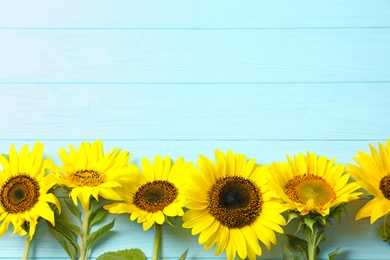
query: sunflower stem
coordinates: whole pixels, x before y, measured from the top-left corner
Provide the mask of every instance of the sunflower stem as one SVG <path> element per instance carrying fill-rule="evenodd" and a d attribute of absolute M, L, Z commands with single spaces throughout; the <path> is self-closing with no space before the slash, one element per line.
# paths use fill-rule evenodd
<path fill-rule="evenodd" d="M 32 239 L 31 240 L 29 235 L 26 235 L 25 241 L 24 250 L 22 257 L 22 260 L 28 260 L 28 258 L 30 250 L 31 243 Z"/>
<path fill-rule="evenodd" d="M 316 260 L 317 258 L 317 247 L 314 245 L 310 243 L 308 243 L 308 260 Z"/>
<path fill-rule="evenodd" d="M 158 260 L 159 256 L 159 251 L 161 243 L 162 229 L 162 225 L 155 223 L 155 231 L 154 242 L 153 251 L 152 260 Z"/>
<path fill-rule="evenodd" d="M 387 213 L 384 217 L 384 221 L 383 225 L 384 233 L 385 237 L 388 237 L 389 235 L 389 233 L 387 227 L 387 218 L 388 214 Z"/>
<path fill-rule="evenodd" d="M 84 212 L 83 220 L 81 224 L 82 229 L 81 234 L 80 240 L 81 240 L 79 260 L 87 260 L 88 258 L 90 248 L 88 247 L 87 243 L 87 239 L 89 235 L 90 231 L 90 227 L 89 218 L 93 211 L 93 207 L 88 207 Z"/>

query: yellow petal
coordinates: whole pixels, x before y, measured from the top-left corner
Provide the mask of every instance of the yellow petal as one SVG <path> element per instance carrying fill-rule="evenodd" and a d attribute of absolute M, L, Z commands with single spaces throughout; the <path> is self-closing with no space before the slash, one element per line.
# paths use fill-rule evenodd
<path fill-rule="evenodd" d="M 151 182 L 155 180 L 154 177 L 154 171 L 153 167 L 147 158 L 142 158 L 141 164 L 142 166 L 142 170 L 144 174 L 144 176 L 147 182 Z"/>
<path fill-rule="evenodd" d="M 162 180 L 163 166 L 163 161 L 161 156 L 160 155 L 156 155 L 158 156 L 155 156 L 153 164 L 153 169 L 154 175 L 153 180 Z"/>
<path fill-rule="evenodd" d="M 165 217 L 163 213 L 161 212 L 163 211 L 158 211 L 154 213 L 153 212 L 154 219 L 156 223 L 160 224 L 160 225 L 164 223 L 165 219 Z"/>
<path fill-rule="evenodd" d="M 16 151 L 15 146 L 13 143 L 10 149 L 9 158 L 9 160 L 12 174 L 18 174 L 19 172 L 19 160 L 18 155 Z"/>
<path fill-rule="evenodd" d="M 200 244 L 202 244 L 206 242 L 218 229 L 220 225 L 218 221 L 214 221 L 210 226 L 201 232 L 200 233 L 199 238 L 198 240 Z"/>
<path fill-rule="evenodd" d="M 0 228 L 0 237 L 3 236 L 8 229 L 10 222 L 10 218 L 8 217 L 1 223 Z"/>
<path fill-rule="evenodd" d="M 236 248 L 238 254 L 241 259 L 245 259 L 247 255 L 247 251 L 246 240 L 240 229 L 236 228 L 232 228 L 234 229 L 230 229 L 231 236 L 234 240 Z"/>
<path fill-rule="evenodd" d="M 49 202 L 55 205 L 56 205 L 56 206 L 59 211 L 60 214 L 61 212 L 61 207 L 60 203 L 58 199 L 54 194 L 50 193 L 46 194 L 41 195 L 39 199 L 42 201 L 47 202 Z"/>
<path fill-rule="evenodd" d="M 381 199 L 377 198 L 374 198 L 368 202 L 358 211 L 356 216 L 355 219 L 358 220 L 362 218 L 368 217 L 372 215 L 371 214 L 376 204 Z"/>
<path fill-rule="evenodd" d="M 230 233 L 228 228 L 224 226 L 220 225 L 219 228 L 218 232 L 216 232 L 218 235 L 217 239 L 217 243 L 216 247 L 215 254 L 218 255 L 226 248 L 227 244 L 230 239 Z"/>
<path fill-rule="evenodd" d="M 370 217 L 370 222 L 371 224 L 381 217 L 390 213 L 390 200 L 384 199 L 380 199 L 376 204 L 372 212 L 371 219 Z"/>

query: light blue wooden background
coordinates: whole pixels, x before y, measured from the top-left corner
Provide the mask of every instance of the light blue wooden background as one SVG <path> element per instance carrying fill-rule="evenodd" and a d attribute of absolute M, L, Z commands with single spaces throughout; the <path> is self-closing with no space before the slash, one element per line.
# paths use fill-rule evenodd
<path fill-rule="evenodd" d="M 107 151 L 114 147 L 121 147 L 133 153 L 132 161 L 138 164 L 142 157 L 152 158 L 158 154 L 195 161 L 199 153 L 212 157 L 216 148 L 247 154 L 261 164 L 285 160 L 285 155 L 308 151 L 337 158 L 338 164 L 351 162 L 356 150 L 368 151 L 368 143 L 384 142 L 390 135 L 390 0 L 362 1 L 174 1 L 107 1 L 77 0 L 35 1 L 0 0 L 0 153 L 6 153 L 13 142 L 19 147 L 40 140 L 45 144 L 46 155 L 59 162 L 56 152 L 61 147 L 87 140 L 103 139 Z M 377 225 L 370 226 L 367 219 L 356 222 L 353 217 L 365 201 L 350 203 L 341 224 L 335 223 L 327 232 L 327 241 L 322 247 L 321 259 L 338 246 L 343 245 L 339 259 L 390 259 L 390 246 L 375 238 Z M 128 215 L 117 216 L 117 223 L 111 235 L 102 240 L 92 252 L 93 259 L 105 251 L 139 247 L 151 257 L 153 230 L 144 233 L 139 225 L 128 222 Z M 163 257 L 175 260 L 188 246 L 190 259 L 214 259 L 214 249 L 205 252 L 188 230 L 168 226 L 164 227 Z M 45 226 L 37 232 L 30 256 L 34 259 L 68 259 L 61 247 L 49 235 Z M 23 238 L 6 235 L 0 239 L 0 259 L 20 259 Z M 278 235 L 278 244 L 263 254 L 264 259 L 279 259 L 285 238 Z M 292 232 L 294 227 L 287 227 L 287 231 Z"/>

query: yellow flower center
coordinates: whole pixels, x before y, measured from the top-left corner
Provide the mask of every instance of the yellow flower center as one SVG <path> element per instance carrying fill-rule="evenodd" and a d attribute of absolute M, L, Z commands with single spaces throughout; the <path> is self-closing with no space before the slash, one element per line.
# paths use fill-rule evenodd
<path fill-rule="evenodd" d="M 309 199 L 313 199 L 315 205 L 321 206 L 336 198 L 336 194 L 331 186 L 321 177 L 311 174 L 304 174 L 296 176 L 288 181 L 285 187 L 286 193 L 290 199 L 296 202 L 301 203 L 308 203 Z"/>
<path fill-rule="evenodd" d="M 250 224 L 257 219 L 261 212 L 262 199 L 260 189 L 251 181 L 239 176 L 230 176 L 228 177 L 220 178 L 211 188 L 208 192 L 208 199 L 209 203 L 208 208 L 210 214 L 223 225 L 229 228 L 240 228 Z"/>
<path fill-rule="evenodd" d="M 0 195 L 0 202 L 5 211 L 12 214 L 19 213 L 27 211 L 33 207 L 37 202 L 40 195 L 40 187 L 38 182 L 34 179 L 29 176 L 22 174 L 9 178 L 1 188 Z"/>
<path fill-rule="evenodd" d="M 380 189 L 383 195 L 386 199 L 390 200 L 390 175 L 385 175 L 380 181 L 379 189 Z"/>
<path fill-rule="evenodd" d="M 106 180 L 105 176 L 100 173 L 96 171 L 92 170 L 82 169 L 84 170 L 79 170 L 69 175 L 68 178 L 69 181 L 76 186 L 87 186 L 92 187 L 97 186 L 105 182 Z"/>
<path fill-rule="evenodd" d="M 171 183 L 167 181 L 152 181 L 154 182 L 149 182 L 141 186 L 136 192 L 133 197 L 133 202 L 136 206 L 145 211 L 153 213 L 162 210 L 169 205 L 176 199 L 178 195 L 178 191 L 176 187 Z"/>

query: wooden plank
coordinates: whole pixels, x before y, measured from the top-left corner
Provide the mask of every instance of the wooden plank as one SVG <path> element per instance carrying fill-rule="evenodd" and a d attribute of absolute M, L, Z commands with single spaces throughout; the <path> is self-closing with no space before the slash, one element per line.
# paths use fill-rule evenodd
<path fill-rule="evenodd" d="M 291 154 L 310 150 L 330 158 L 337 157 L 337 163 L 343 163 L 351 162 L 356 150 L 369 151 L 367 141 L 307 142 L 300 141 L 296 142 L 274 141 L 262 142 L 230 142 L 222 141 L 200 142 L 191 141 L 181 142 L 129 141 L 121 140 L 119 141 L 104 141 L 105 151 L 117 147 L 130 150 L 133 155 L 131 161 L 139 165 L 142 157 L 152 158 L 159 153 L 163 156 L 170 155 L 173 159 L 183 155 L 187 161 L 195 161 L 200 153 L 213 159 L 214 148 L 219 148 L 224 151 L 231 148 L 235 152 L 246 153 L 248 157 L 255 158 L 257 162 L 262 164 L 274 161 L 285 161 L 285 153 Z M 376 232 L 377 224 L 370 225 L 368 219 L 354 222 L 354 216 L 367 200 L 350 203 L 347 207 L 348 215 L 342 215 L 341 225 L 336 222 L 326 231 L 327 239 L 321 247 L 321 259 L 326 259 L 327 254 L 342 245 L 340 259 L 388 259 L 388 246 L 376 238 Z M 92 253 L 92 259 L 107 251 L 135 247 L 141 247 L 150 258 L 152 252 L 153 229 L 144 233 L 141 226 L 133 222 L 129 222 L 128 215 L 117 215 L 116 224 L 112 233 L 98 243 Z M 208 251 L 203 251 L 203 246 L 197 243 L 198 236 L 192 236 L 189 230 L 178 228 L 173 228 L 168 225 L 164 225 L 164 233 L 162 255 L 168 259 L 177 259 L 180 254 L 189 247 L 189 259 L 225 259 L 224 254 L 214 258 L 214 248 Z M 42 226 L 38 231 L 32 247 L 31 256 L 35 259 L 59 259 L 67 259 L 66 255 L 56 241 L 51 238 L 46 227 Z M 25 241 L 17 235 L 11 236 L 6 235 L 1 238 L 0 249 L 2 253 L 0 259 L 20 259 L 20 249 Z M 79 140 L 59 140 L 55 141 L 45 141 L 45 154 L 52 157 L 55 162 L 59 163 L 56 153 L 60 147 L 65 147 L 70 143 L 77 145 Z M 262 259 L 280 259 L 282 246 L 287 242 L 285 238 L 279 235 L 277 244 L 269 252 L 264 248 Z M 12 142 L 19 150 L 26 142 L 32 145 L 33 141 L 26 141 L 2 140 L 0 144 L 0 153 L 7 152 Z M 292 224 L 286 227 L 286 233 L 294 234 L 295 228 Z M 64 215 L 69 214 L 64 207 Z"/>
<path fill-rule="evenodd" d="M 315 28 L 322 27 L 326 28 L 333 27 L 377 27 L 390 26 L 390 13 L 389 2 L 385 0 L 378 0 L 368 3 L 362 0 L 354 1 L 341 1 L 333 0 L 324 2 L 318 1 L 290 1 L 276 0 L 271 2 L 259 1 L 247 1 L 243 2 L 231 1 L 176 1 L 172 0 L 162 1 L 144 1 L 140 2 L 135 0 L 107 1 L 99 1 L 87 0 L 83 1 L 65 0 L 47 1 L 43 0 L 31 1 L 19 1 L 5 0 L 0 2 L 0 27 L 5 28 L 136 28 L 269 28 Z"/>
<path fill-rule="evenodd" d="M 116 83 L 163 83 L 167 84 L 188 83 L 204 84 L 209 83 L 313 83 L 336 82 L 390 82 L 390 52 L 390 29 L 355 29 L 341 30 L 337 29 L 289 30 L 216 30 L 177 30 L 172 31 L 148 30 L 0 30 L 0 83 Z"/>
<path fill-rule="evenodd" d="M 145 157 L 151 160 L 157 155 L 172 157 L 174 160 L 182 156 L 188 161 L 197 162 L 199 153 L 210 158 L 214 158 L 214 153 L 217 148 L 226 153 L 229 149 L 236 153 L 246 154 L 248 158 L 256 158 L 256 162 L 261 165 L 271 163 L 274 161 L 286 161 L 286 154 L 292 155 L 300 153 L 306 153 L 306 151 L 315 152 L 319 155 L 327 156 L 330 159 L 336 158 L 339 164 L 355 163 L 352 158 L 357 156 L 356 151 L 363 151 L 369 153 L 369 143 L 377 147 L 380 140 L 383 144 L 386 140 L 381 139 L 368 141 L 306 141 L 302 140 L 296 141 L 277 140 L 267 141 L 196 141 L 153 141 L 131 140 L 103 140 L 104 148 L 106 152 L 114 148 L 121 148 L 130 152 L 131 156 L 131 162 L 140 165 L 141 159 Z M 57 153 L 61 147 L 69 150 L 69 143 L 78 148 L 81 142 L 90 141 L 94 140 L 89 138 L 80 140 L 42 140 L 45 148 L 45 156 L 50 157 L 57 165 L 61 164 Z M 32 147 L 36 140 L 11 140 L 0 140 L 0 154 L 7 154 L 12 144 L 15 144 L 17 150 L 19 151 L 23 145 L 28 144 Z"/>
<path fill-rule="evenodd" d="M 221 141 L 250 140 L 260 141 L 265 140 L 375 140 L 389 138 L 389 113 L 390 84 L 322 84 L 322 86 L 293 84 L 257 85 L 83 85 L 76 84 L 64 85 L 27 85 L 1 85 L 0 108 L 3 123 L 0 129 L 0 139 L 10 140 L 91 139 L 98 138 L 116 140 L 181 140 L 198 141 L 217 140 Z"/>

